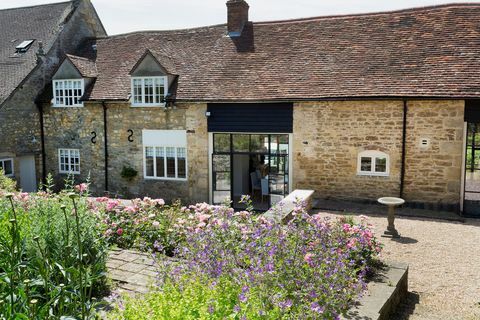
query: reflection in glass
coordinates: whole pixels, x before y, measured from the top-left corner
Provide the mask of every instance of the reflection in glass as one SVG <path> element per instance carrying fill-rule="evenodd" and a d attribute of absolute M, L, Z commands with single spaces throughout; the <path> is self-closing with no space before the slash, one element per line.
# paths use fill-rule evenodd
<path fill-rule="evenodd" d="M 245 134 L 234 134 L 233 137 L 233 151 L 236 152 L 249 152 L 250 136 L 251 135 Z"/>
<path fill-rule="evenodd" d="M 381 157 L 377 157 L 375 161 L 375 172 L 386 172 L 386 165 L 387 159 L 385 157 L 379 158 Z"/>
<path fill-rule="evenodd" d="M 214 134 L 214 152 L 230 152 L 230 134 Z"/>
<path fill-rule="evenodd" d="M 368 157 L 361 157 L 361 171 L 370 172 L 372 171 L 372 158 Z"/>

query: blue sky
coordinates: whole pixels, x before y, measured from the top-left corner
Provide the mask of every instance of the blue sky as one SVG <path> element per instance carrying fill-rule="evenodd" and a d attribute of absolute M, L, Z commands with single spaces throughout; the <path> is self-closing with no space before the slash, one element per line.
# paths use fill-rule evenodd
<path fill-rule="evenodd" d="M 176 29 L 224 23 L 226 19 L 226 0 L 91 0 L 95 6 L 109 34 L 115 34 L 141 30 L 153 30 Z M 380 0 L 264 0 L 246 0 L 250 5 L 250 21 L 263 21 L 339 14 L 373 12 L 450 3 L 454 1 L 414 0 L 390 1 Z M 56 2 L 63 2 L 52 0 L 0 0 L 0 9 Z M 465 0 L 461 2 L 477 2 L 480 0 L 474 1 Z"/>

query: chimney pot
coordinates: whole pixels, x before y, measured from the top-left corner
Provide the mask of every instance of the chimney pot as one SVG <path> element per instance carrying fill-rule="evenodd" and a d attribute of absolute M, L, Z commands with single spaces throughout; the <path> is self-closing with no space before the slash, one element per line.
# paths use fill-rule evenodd
<path fill-rule="evenodd" d="M 227 6 L 227 10 L 228 14 L 227 21 L 228 35 L 231 37 L 237 37 L 241 36 L 244 27 L 248 21 L 248 15 L 249 7 L 248 3 L 244 0 L 228 0 L 226 4 Z"/>

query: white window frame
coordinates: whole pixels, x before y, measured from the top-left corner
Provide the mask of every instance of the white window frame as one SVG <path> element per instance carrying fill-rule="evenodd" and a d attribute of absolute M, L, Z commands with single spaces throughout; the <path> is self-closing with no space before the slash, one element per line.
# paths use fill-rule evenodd
<path fill-rule="evenodd" d="M 52 102 L 54 107 L 82 107 L 84 106 L 83 102 L 80 102 L 76 104 L 70 105 L 65 104 L 66 95 L 65 94 L 65 84 L 69 82 L 72 82 L 72 86 L 73 86 L 73 82 L 80 82 L 80 88 L 81 92 L 79 98 L 78 96 L 79 101 L 80 99 L 84 94 L 85 88 L 85 83 L 83 78 L 81 79 L 63 79 L 53 80 L 52 84 L 53 86 L 52 91 L 53 89 L 53 98 Z M 62 89 L 63 93 L 63 104 L 57 104 L 56 84 L 58 83 L 62 83 L 63 85 Z"/>
<path fill-rule="evenodd" d="M 368 176 L 389 176 L 390 172 L 390 159 L 388 154 L 380 151 L 374 150 L 366 150 L 358 154 L 357 165 L 357 175 Z M 386 158 L 386 172 L 376 172 L 376 162 L 377 158 Z M 361 171 L 361 158 L 371 158 L 371 171 Z"/>
<path fill-rule="evenodd" d="M 144 161 L 144 178 L 147 180 L 161 180 L 184 181 L 188 181 L 188 169 L 187 150 L 186 146 L 182 147 L 163 146 L 155 145 L 145 145 L 143 149 Z M 167 177 L 167 157 L 166 148 L 174 148 L 175 152 L 175 177 Z M 181 148 L 185 149 L 185 178 L 178 177 L 178 149 L 183 149 Z M 157 148 L 163 148 L 164 162 L 164 176 L 162 177 L 157 176 Z M 148 148 L 153 148 L 153 170 L 154 176 L 147 176 L 147 168 L 146 149 Z"/>
<path fill-rule="evenodd" d="M 131 77 L 131 105 L 134 107 L 164 107 L 166 103 L 165 102 L 168 92 L 168 76 L 154 76 L 152 77 Z M 154 84 L 157 79 L 162 79 L 164 86 L 164 94 L 163 98 L 164 102 L 160 102 L 146 103 L 145 100 L 145 80 L 152 80 Z M 137 80 L 142 80 L 141 89 L 141 95 L 142 103 L 135 103 L 135 94 L 134 81 Z M 155 101 L 155 85 L 153 85 L 154 92 L 153 95 Z M 163 99 L 160 95 L 159 100 Z"/>
<path fill-rule="evenodd" d="M 76 175 L 80 174 L 81 170 L 80 171 L 81 165 L 81 161 L 80 150 L 78 149 L 58 148 L 58 157 L 59 173 L 64 174 L 72 174 Z M 69 162 L 69 165 L 72 157 L 72 153 L 74 152 L 78 153 L 78 170 L 62 170 L 61 151 L 63 151 L 67 154 L 68 154 L 67 158 Z"/>
<path fill-rule="evenodd" d="M 143 130 L 142 133 L 143 155 L 143 162 L 144 180 L 160 180 L 183 181 L 188 181 L 188 158 L 187 135 L 186 130 Z M 175 177 L 167 177 L 167 148 L 175 148 Z M 178 148 L 183 148 L 185 153 L 185 178 L 181 177 L 178 177 Z M 158 177 L 157 170 L 157 148 L 163 148 L 164 160 L 164 177 Z M 147 148 L 153 148 L 153 176 L 147 176 L 147 159 L 146 154 Z"/>
<path fill-rule="evenodd" d="M 2 158 L 4 159 L 0 159 L 0 161 L 2 164 L 2 168 L 5 168 L 5 162 L 6 162 L 10 161 L 11 163 L 12 173 L 10 174 L 6 174 L 4 170 L 5 177 L 14 177 L 15 171 L 14 167 L 14 163 L 13 158 Z"/>

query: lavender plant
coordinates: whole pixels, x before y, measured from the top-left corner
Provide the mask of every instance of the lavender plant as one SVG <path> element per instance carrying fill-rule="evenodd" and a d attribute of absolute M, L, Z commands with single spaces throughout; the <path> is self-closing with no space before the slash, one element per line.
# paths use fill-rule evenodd
<path fill-rule="evenodd" d="M 184 209 L 186 217 L 178 220 L 174 227 L 180 230 L 185 230 L 184 239 L 176 250 L 176 256 L 184 263 L 164 263 L 166 258 L 160 256 L 159 291 L 151 294 L 146 299 L 129 301 L 123 310 L 113 314 L 118 319 L 147 319 L 135 311 L 140 306 L 155 313 L 157 319 L 182 319 L 193 318 L 226 319 L 335 319 L 345 312 L 362 293 L 366 285 L 365 275 L 372 261 L 377 258 L 380 248 L 367 223 L 362 220 L 358 225 L 345 220 L 329 220 L 318 215 L 310 216 L 300 204 L 293 213 L 293 219 L 286 225 L 278 224 L 247 211 L 235 212 L 230 208 L 198 204 Z M 155 310 L 170 310 L 173 303 L 178 307 L 173 311 L 156 314 Z M 162 247 L 158 246 L 156 251 L 162 251 Z"/>

